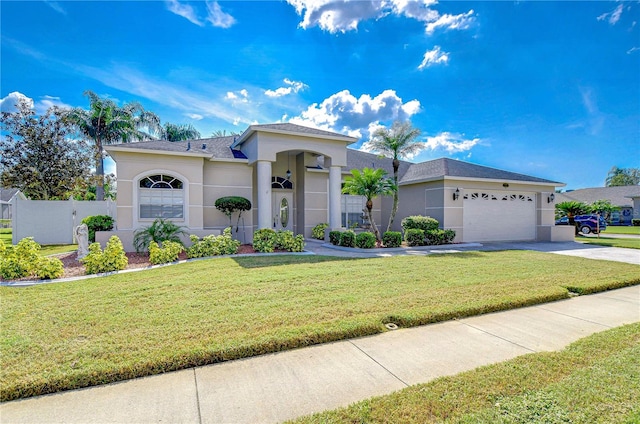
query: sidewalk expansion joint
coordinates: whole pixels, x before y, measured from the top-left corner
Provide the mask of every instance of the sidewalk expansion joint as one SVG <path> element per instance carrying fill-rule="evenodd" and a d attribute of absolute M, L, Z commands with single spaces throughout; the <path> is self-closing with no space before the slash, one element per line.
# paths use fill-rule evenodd
<path fill-rule="evenodd" d="M 202 424 L 202 417 L 201 413 L 200 400 L 198 384 L 197 377 L 196 369 L 194 366 L 193 370 L 194 380 L 196 395 L 196 400 L 198 416 L 198 424 Z"/>
<path fill-rule="evenodd" d="M 602 326 L 606 329 L 614 328 L 615 326 L 613 327 L 609 325 L 603 324 L 599 322 L 568 314 L 545 308 L 539 305 L 536 307 L 542 310 L 571 318 L 581 321 L 590 323 Z"/>
<path fill-rule="evenodd" d="M 474 329 L 484 333 L 488 335 L 504 341 L 515 346 L 517 346 L 528 351 L 533 353 L 537 353 L 537 351 L 535 350 L 515 342 L 506 338 L 490 332 L 483 329 L 470 324 L 461 320 L 457 321 L 466 326 Z"/>
<path fill-rule="evenodd" d="M 379 366 L 404 385 L 407 387 L 411 386 L 410 385 L 395 374 L 362 349 L 354 343 L 353 342 L 349 340 L 348 342 L 370 359 Z"/>

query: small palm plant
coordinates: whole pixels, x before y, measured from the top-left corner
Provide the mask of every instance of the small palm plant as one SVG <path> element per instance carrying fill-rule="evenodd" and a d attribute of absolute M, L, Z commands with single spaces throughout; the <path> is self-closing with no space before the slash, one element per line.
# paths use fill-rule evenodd
<path fill-rule="evenodd" d="M 151 242 L 155 242 L 159 244 L 165 241 L 170 241 L 180 243 L 182 243 L 179 236 L 188 234 L 183 227 L 179 226 L 171 221 L 161 218 L 157 218 L 150 226 L 141 228 L 135 231 L 133 242 L 135 248 L 137 252 L 147 251 Z"/>

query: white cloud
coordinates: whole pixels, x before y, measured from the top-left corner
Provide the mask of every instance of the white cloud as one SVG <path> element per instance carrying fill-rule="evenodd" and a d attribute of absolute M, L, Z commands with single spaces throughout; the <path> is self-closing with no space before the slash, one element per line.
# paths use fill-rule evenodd
<path fill-rule="evenodd" d="M 430 35 L 437 29 L 442 27 L 447 30 L 452 29 L 464 30 L 470 27 L 474 20 L 474 11 L 471 10 L 466 13 L 455 15 L 446 14 L 439 17 L 434 21 L 427 23 L 425 29 L 427 34 Z"/>
<path fill-rule="evenodd" d="M 44 0 L 45 3 L 55 11 L 63 15 L 67 15 L 67 13 L 65 9 L 56 1 L 48 0 Z"/>
<path fill-rule="evenodd" d="M 54 106 L 64 109 L 70 109 L 73 107 L 61 101 L 60 97 L 57 97 L 46 95 L 35 104 L 36 113 L 41 114 L 45 112 L 50 108 Z"/>
<path fill-rule="evenodd" d="M 413 115 L 419 112 L 420 104 L 418 100 L 414 100 L 404 103 L 394 90 L 386 90 L 374 97 L 368 94 L 364 94 L 357 98 L 346 89 L 330 96 L 321 102 L 312 104 L 298 116 L 289 119 L 290 122 L 332 131 L 350 134 L 357 134 L 361 137 L 368 137 L 372 128 L 376 128 L 382 122 L 391 122 L 395 120 L 408 120 Z"/>
<path fill-rule="evenodd" d="M 264 94 L 269 97 L 279 97 L 291 94 L 292 92 L 297 93 L 302 90 L 309 87 L 307 85 L 301 82 L 297 81 L 290 80 L 286 77 L 283 81 L 287 87 L 280 87 L 275 90 L 271 90 L 269 89 L 265 90 Z"/>
<path fill-rule="evenodd" d="M 0 112 L 16 112 L 17 110 L 16 106 L 20 100 L 25 100 L 29 104 L 30 108 L 34 107 L 34 100 L 21 93 L 16 91 L 16 92 L 9 93 L 6 97 L 0 99 Z"/>
<path fill-rule="evenodd" d="M 623 10 L 623 4 L 619 4 L 613 11 L 604 13 L 597 17 L 597 20 L 600 21 L 606 20 L 610 23 L 608 24 L 614 25 L 620 20 Z"/>
<path fill-rule="evenodd" d="M 220 6 L 217 1 L 207 1 L 206 5 L 208 12 L 207 21 L 211 23 L 214 27 L 227 28 L 231 27 L 236 21 L 230 14 L 223 12 Z"/>
<path fill-rule="evenodd" d="M 194 113 L 185 113 L 185 116 L 191 119 L 198 121 L 203 119 L 204 117 L 203 115 Z"/>
<path fill-rule="evenodd" d="M 166 0 L 165 3 L 168 10 L 173 13 L 182 17 L 188 20 L 194 24 L 202 27 L 204 24 L 198 17 L 194 9 L 191 5 L 181 3 L 177 0 Z"/>
<path fill-rule="evenodd" d="M 474 19 L 474 10 L 458 15 L 442 15 L 432 8 L 438 2 L 434 0 L 383 0 L 361 1 L 339 0 L 287 0 L 288 3 L 294 7 L 299 16 L 303 18 L 299 25 L 302 29 L 306 29 L 317 26 L 326 31 L 333 33 L 357 30 L 359 22 L 371 19 L 379 19 L 391 14 L 417 20 L 424 23 L 427 34 L 432 34 L 437 28 L 452 29 L 468 29 Z"/>
<path fill-rule="evenodd" d="M 200 18 L 198 13 L 192 4 L 198 5 L 197 1 L 191 4 L 182 3 L 178 0 L 166 0 L 165 4 L 168 10 L 173 13 L 180 16 L 201 27 L 205 26 L 206 22 L 209 22 L 212 26 L 222 28 L 230 28 L 236 21 L 230 14 L 223 12 L 217 1 L 206 1 L 207 16 L 204 20 Z"/>
<path fill-rule="evenodd" d="M 469 150 L 481 142 L 480 138 L 464 139 L 462 134 L 453 134 L 449 132 L 443 132 L 435 136 L 427 136 L 424 144 L 425 149 L 434 150 L 445 150 L 450 154 L 464 152 Z"/>
<path fill-rule="evenodd" d="M 249 94 L 247 90 L 246 89 L 242 89 L 234 92 L 230 91 L 226 93 L 225 98 L 226 100 L 230 100 L 233 103 L 245 103 L 249 102 Z"/>
<path fill-rule="evenodd" d="M 639 47 L 635 46 L 637 47 L 633 47 L 626 52 L 627 54 L 631 54 L 636 51 L 639 51 L 640 49 L 640 47 Z"/>
<path fill-rule="evenodd" d="M 421 63 L 418 67 L 419 70 L 422 70 L 426 68 L 434 65 L 443 63 L 444 64 L 448 63 L 449 59 L 449 54 L 446 52 L 442 52 L 440 46 L 435 46 L 434 49 L 425 52 L 423 59 Z"/>

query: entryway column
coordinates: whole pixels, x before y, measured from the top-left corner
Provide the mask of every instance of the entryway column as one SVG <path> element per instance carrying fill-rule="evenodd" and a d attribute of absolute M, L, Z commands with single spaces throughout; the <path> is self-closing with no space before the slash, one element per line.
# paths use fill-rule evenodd
<path fill-rule="evenodd" d="M 257 163 L 257 192 L 258 212 L 258 229 L 271 228 L 272 222 L 272 184 L 272 166 L 270 161 L 265 161 L 259 160 Z"/>
<path fill-rule="evenodd" d="M 329 171 L 329 229 L 337 229 L 341 228 L 341 166 L 330 166 Z"/>

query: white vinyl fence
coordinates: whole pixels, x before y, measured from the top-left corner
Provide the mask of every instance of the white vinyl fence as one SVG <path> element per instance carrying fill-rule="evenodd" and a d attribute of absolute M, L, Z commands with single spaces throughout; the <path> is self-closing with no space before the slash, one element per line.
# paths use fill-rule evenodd
<path fill-rule="evenodd" d="M 78 201 L 74 200 L 58 201 L 43 201 L 22 199 L 17 196 L 12 199 L 12 229 L 13 245 L 25 237 L 34 237 L 35 241 L 42 245 L 55 244 L 73 244 L 73 228 L 81 223 L 83 218 L 94 215 L 108 215 L 116 219 L 116 203 L 110 200 L 102 201 Z"/>

